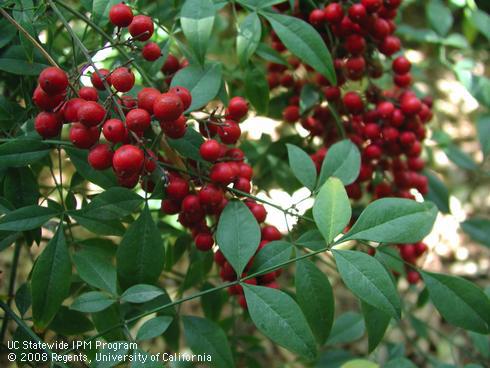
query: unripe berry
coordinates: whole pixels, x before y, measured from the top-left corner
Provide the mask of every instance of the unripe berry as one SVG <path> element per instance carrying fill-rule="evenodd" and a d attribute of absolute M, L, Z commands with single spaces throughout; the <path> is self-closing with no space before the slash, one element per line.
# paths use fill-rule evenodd
<path fill-rule="evenodd" d="M 108 119 L 103 125 L 102 131 L 105 138 L 109 141 L 113 143 L 120 143 L 126 140 L 128 135 L 127 129 L 122 121 L 118 119 Z"/>
<path fill-rule="evenodd" d="M 156 118 L 160 121 L 172 121 L 177 120 L 184 111 L 184 107 L 181 99 L 176 94 L 172 93 L 164 93 L 159 96 L 155 101 L 153 107 L 153 112 Z"/>
<path fill-rule="evenodd" d="M 220 145 L 216 140 L 210 139 L 201 144 L 200 149 L 200 154 L 203 159 L 207 161 L 213 162 L 217 160 L 220 156 Z"/>
<path fill-rule="evenodd" d="M 103 106 L 93 101 L 85 101 L 78 109 L 78 121 L 85 125 L 89 127 L 98 125 L 104 118 L 106 114 L 106 111 Z"/>
<path fill-rule="evenodd" d="M 150 17 L 143 15 L 136 15 L 133 19 L 129 26 L 128 30 L 132 37 L 140 41 L 147 41 L 153 35 L 154 29 L 153 21 Z"/>
<path fill-rule="evenodd" d="M 126 116 L 126 120 L 127 128 L 132 131 L 137 132 L 144 132 L 151 124 L 151 116 L 146 110 L 142 109 L 134 109 L 130 111 Z"/>
<path fill-rule="evenodd" d="M 99 140 L 100 134 L 99 130 L 96 126 L 88 127 L 80 123 L 75 123 L 71 125 L 69 134 L 69 138 L 72 143 L 78 148 L 86 149 L 91 147 Z"/>
<path fill-rule="evenodd" d="M 113 167 L 116 173 L 120 176 L 131 176 L 135 174 L 139 174 L 143 166 L 145 157 L 143 151 L 139 148 L 133 145 L 126 144 L 120 147 L 115 151 L 113 158 Z"/>
<path fill-rule="evenodd" d="M 78 93 L 80 97 L 81 98 L 88 101 L 98 101 L 99 96 L 98 95 L 97 89 L 93 87 L 82 87 L 78 92 Z"/>
<path fill-rule="evenodd" d="M 171 88 L 170 87 L 169 93 L 172 93 L 177 95 L 181 100 L 183 105 L 183 109 L 186 110 L 190 107 L 192 101 L 192 97 L 190 92 L 187 88 L 180 86 L 175 86 Z"/>
<path fill-rule="evenodd" d="M 94 87 L 99 90 L 105 90 L 105 87 L 103 81 L 104 79 L 109 86 L 111 86 L 111 76 L 109 70 L 105 69 L 99 69 L 91 74 L 91 82 L 93 86 Z"/>
<path fill-rule="evenodd" d="M 56 113 L 48 112 L 40 112 L 36 117 L 34 123 L 35 130 L 44 138 L 52 138 L 58 136 L 61 130 L 63 123 L 59 117 Z"/>
<path fill-rule="evenodd" d="M 38 80 L 39 85 L 43 90 L 43 91 L 49 95 L 55 95 L 63 93 L 69 85 L 68 78 L 65 72 L 59 68 L 55 67 L 48 67 L 43 70 L 40 74 Z"/>
<path fill-rule="evenodd" d="M 98 144 L 91 149 L 88 155 L 88 162 L 94 169 L 99 170 L 109 169 L 112 165 L 113 152 L 107 144 Z"/>
<path fill-rule="evenodd" d="M 122 3 L 111 6 L 109 13 L 109 18 L 112 24 L 119 27 L 126 27 L 130 25 L 133 19 L 133 15 L 132 11 L 130 7 Z"/>
<path fill-rule="evenodd" d="M 228 117 L 233 120 L 238 121 L 239 121 L 248 114 L 248 104 L 246 100 L 244 98 L 240 97 L 234 97 L 229 101 L 228 110 Z"/>
<path fill-rule="evenodd" d="M 161 50 L 157 43 L 153 42 L 149 42 L 143 47 L 142 51 L 142 55 L 145 60 L 150 61 L 154 61 L 158 59 L 161 55 Z"/>
<path fill-rule="evenodd" d="M 134 85 L 135 81 L 135 77 L 132 71 L 125 67 L 119 67 L 114 70 L 111 75 L 111 81 L 113 86 L 117 91 L 122 92 L 128 92 Z"/>

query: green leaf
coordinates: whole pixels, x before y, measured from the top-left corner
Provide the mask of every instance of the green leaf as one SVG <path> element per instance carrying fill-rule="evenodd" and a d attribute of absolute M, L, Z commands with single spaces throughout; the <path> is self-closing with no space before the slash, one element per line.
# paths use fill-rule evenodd
<path fill-rule="evenodd" d="M 181 10 L 180 17 L 180 21 L 183 32 L 195 54 L 200 61 L 203 62 L 212 32 L 216 11 L 213 2 L 210 0 L 186 0 Z"/>
<path fill-rule="evenodd" d="M 0 145 L 0 169 L 12 167 L 24 167 L 40 160 L 48 156 L 50 149 L 49 145 L 37 140 L 23 139 L 18 139 Z"/>
<path fill-rule="evenodd" d="M 217 228 L 216 239 L 220 249 L 237 274 L 241 275 L 247 264 L 258 248 L 261 236 L 259 225 L 247 206 L 240 201 L 232 200 L 227 205 L 220 216 Z"/>
<path fill-rule="evenodd" d="M 118 278 L 124 288 L 137 284 L 146 283 L 151 284 L 157 280 L 164 266 L 165 249 L 158 229 L 153 220 L 148 207 L 145 207 L 138 219 L 128 228 L 119 246 L 116 254 Z"/>
<path fill-rule="evenodd" d="M 435 221 L 437 214 L 437 209 L 435 205 L 429 202 L 419 203 L 413 200 L 394 198 L 384 198 L 375 201 L 368 205 L 361 214 L 356 222 L 345 236 L 343 240 L 354 240 L 352 239 L 367 240 L 386 243 L 413 243 L 419 241 L 429 234 Z"/>
<path fill-rule="evenodd" d="M 287 48 L 290 51 L 306 63 L 323 75 L 330 81 L 332 85 L 336 85 L 336 76 L 331 56 L 323 40 L 316 30 L 310 25 L 301 19 L 290 16 L 280 14 L 263 12 L 262 14 L 269 22 L 281 41 Z"/>
<path fill-rule="evenodd" d="M 32 61 L 26 60 L 25 56 L 23 57 L 19 57 L 15 55 L 11 55 L 10 57 L 5 56 L 0 59 L 0 71 L 4 71 L 8 73 L 24 76 L 36 76 L 40 74 L 42 70 L 48 67 L 49 65 L 44 64 Z"/>
<path fill-rule="evenodd" d="M 265 72 L 263 69 L 253 66 L 247 68 L 245 75 L 245 91 L 247 98 L 251 103 L 259 114 L 266 115 L 268 114 L 269 102 L 269 85 L 266 76 Z"/>
<path fill-rule="evenodd" d="M 278 265 L 287 261 L 291 258 L 291 256 L 293 249 L 293 244 L 283 241 L 273 241 L 268 243 L 254 256 L 254 260 L 251 268 L 249 274 L 259 272 Z"/>
<path fill-rule="evenodd" d="M 88 150 L 85 150 L 72 147 L 66 147 L 65 145 L 64 149 L 73 165 L 75 166 L 77 173 L 87 180 L 105 189 L 110 187 L 117 186 L 117 181 L 114 173 L 112 169 L 103 170 L 103 171 L 98 170 L 94 170 L 88 163 Z"/>
<path fill-rule="evenodd" d="M 15 210 L 8 213 L 0 219 L 0 231 L 23 231 L 35 229 L 41 226 L 50 219 L 58 215 L 58 211 L 48 207 L 43 207 L 35 205 L 32 205 Z"/>
<path fill-rule="evenodd" d="M 108 235 L 123 236 L 125 232 L 125 228 L 120 221 L 114 220 L 95 219 L 90 217 L 85 216 L 83 212 L 73 211 L 69 213 L 72 218 L 84 228 L 96 234 L 101 235 Z"/>
<path fill-rule="evenodd" d="M 84 206 L 82 210 L 76 212 L 79 213 L 83 213 L 84 216 L 96 219 L 107 220 L 111 220 L 120 219 L 133 213 L 138 210 L 144 199 L 139 195 L 128 189 L 120 187 L 109 188 L 109 189 L 94 197 L 88 205 Z"/>
<path fill-rule="evenodd" d="M 341 250 L 332 250 L 341 278 L 349 289 L 358 297 L 363 301 L 397 319 L 401 317 L 401 308 L 400 299 L 396 289 L 387 271 L 378 260 L 361 251 Z"/>
<path fill-rule="evenodd" d="M 37 204 L 39 197 L 39 189 L 37 180 L 29 166 L 16 169 L 9 169 L 6 174 L 3 184 L 3 193 L 5 198 L 17 208 Z"/>
<path fill-rule="evenodd" d="M 340 368 L 379 368 L 381 367 L 377 364 L 371 361 L 364 359 L 356 359 L 343 363 Z"/>
<path fill-rule="evenodd" d="M 429 189 L 428 193 L 424 197 L 425 199 L 433 202 L 442 213 L 450 213 L 449 200 L 449 192 L 443 181 L 439 179 L 439 178 L 433 171 L 429 170 L 424 170 L 424 174 L 428 179 Z"/>
<path fill-rule="evenodd" d="M 471 218 L 466 220 L 460 224 L 462 229 L 466 233 L 474 240 L 490 248 L 490 220 L 482 218 L 476 218 Z"/>
<path fill-rule="evenodd" d="M 458 166 L 463 169 L 473 171 L 478 169 L 478 166 L 475 162 L 471 156 L 461 150 L 460 148 L 453 144 L 451 144 L 444 148 L 445 153 L 449 159 L 451 161 Z"/>
<path fill-rule="evenodd" d="M 116 0 L 93 0 L 92 7 L 92 18 L 93 22 L 99 25 L 99 26 L 107 24 L 108 20 L 109 12 L 111 7 L 121 2 L 122 1 Z"/>
<path fill-rule="evenodd" d="M 296 244 L 314 251 L 317 251 L 326 247 L 326 243 L 324 238 L 322 234 L 316 229 L 312 229 L 304 233 L 296 240 Z"/>
<path fill-rule="evenodd" d="M 256 12 L 252 12 L 240 23 L 238 27 L 237 44 L 237 54 L 241 64 L 246 65 L 248 61 L 255 52 L 260 42 L 262 29 L 260 20 Z"/>
<path fill-rule="evenodd" d="M 362 316 L 360 314 L 353 312 L 346 312 L 338 317 L 334 322 L 329 338 L 327 342 L 328 345 L 335 345 L 347 343 L 350 343 L 361 338 L 365 331 L 365 328 Z"/>
<path fill-rule="evenodd" d="M 477 124 L 478 136 L 480 143 L 481 148 L 484 156 L 488 156 L 490 153 L 490 114 L 486 114 L 484 115 L 480 115 L 477 119 Z"/>
<path fill-rule="evenodd" d="M 65 336 L 80 335 L 85 333 L 94 329 L 94 326 L 88 317 L 82 313 L 77 311 L 71 310 L 65 306 L 61 306 L 61 307 L 52 321 L 48 327 L 48 329 Z"/>
<path fill-rule="evenodd" d="M 165 294 L 165 292 L 159 288 L 155 286 L 151 285 L 139 284 L 140 285 L 135 285 L 127 289 L 121 296 L 121 301 L 131 303 L 144 303 L 152 300 L 160 296 Z"/>
<path fill-rule="evenodd" d="M 44 329 L 49 324 L 56 314 L 64 299 L 68 296 L 71 282 L 71 262 L 64 236 L 63 227 L 59 226 L 57 232 L 37 259 L 33 268 L 31 280 L 32 300 L 32 310 L 34 323 L 37 328 Z"/>
<path fill-rule="evenodd" d="M 472 12 L 472 18 L 473 24 L 489 41 L 490 39 L 490 16 L 482 10 L 476 9 Z"/>
<path fill-rule="evenodd" d="M 78 251 L 72 257 L 80 278 L 88 284 L 96 288 L 104 290 L 113 294 L 117 294 L 117 276 L 115 267 L 105 258 L 93 252 L 87 251 Z"/>
<path fill-rule="evenodd" d="M 8 44 L 15 36 L 17 32 L 16 28 L 11 25 L 6 19 L 2 19 L 0 22 L 0 48 L 2 48 Z"/>
<path fill-rule="evenodd" d="M 288 63 L 280 53 L 273 49 L 268 45 L 264 43 L 260 43 L 257 48 L 256 50 L 256 54 L 262 58 L 268 61 L 279 64 L 288 66 Z"/>
<path fill-rule="evenodd" d="M 233 357 L 229 343 L 225 333 L 218 325 L 211 321 L 203 318 L 191 316 L 183 316 L 184 332 L 187 343 L 193 352 L 197 354 L 208 354 L 212 356 L 212 367 L 225 368 L 235 367 Z"/>
<path fill-rule="evenodd" d="M 341 233 L 350 220 L 352 213 L 350 202 L 342 182 L 338 178 L 330 178 L 324 183 L 316 197 L 313 208 L 313 215 L 316 225 L 323 236 L 327 244 L 332 243 L 336 236 Z"/>
<path fill-rule="evenodd" d="M 22 284 L 17 290 L 15 294 L 15 304 L 18 310 L 19 310 L 20 316 L 24 316 L 24 314 L 28 311 L 32 304 L 32 300 L 30 284 L 26 282 L 26 283 Z"/>
<path fill-rule="evenodd" d="M 187 129 L 185 134 L 182 138 L 176 139 L 168 139 L 169 145 L 184 157 L 203 162 L 203 160 L 199 152 L 199 148 L 204 141 L 202 135 L 193 129 Z"/>
<path fill-rule="evenodd" d="M 382 340 L 390 322 L 391 318 L 388 314 L 366 303 L 362 302 L 362 310 L 367 331 L 368 335 L 369 352 L 372 352 L 378 345 Z"/>
<path fill-rule="evenodd" d="M 312 191 L 315 187 L 317 176 L 316 169 L 314 164 L 312 160 L 308 154 L 300 148 L 292 144 L 286 144 L 287 148 L 289 161 L 289 165 L 297 179 L 306 187 Z"/>
<path fill-rule="evenodd" d="M 160 316 L 151 319 L 145 322 L 139 329 L 136 336 L 136 341 L 138 342 L 151 339 L 161 335 L 165 332 L 170 325 L 174 317 L 168 316 Z"/>
<path fill-rule="evenodd" d="M 399 357 L 388 361 L 384 366 L 384 368 L 417 368 L 417 366 L 409 360 L 405 358 L 401 357 Z"/>
<path fill-rule="evenodd" d="M 311 329 L 320 345 L 323 345 L 327 339 L 333 324 L 335 303 L 332 288 L 326 275 L 316 267 L 314 263 L 306 259 L 298 262 L 297 261 L 295 281 L 297 301 L 305 316 Z"/>
<path fill-rule="evenodd" d="M 300 97 L 300 104 L 299 102 L 300 109 L 300 113 L 303 114 L 309 110 L 315 105 L 319 102 L 320 95 L 319 94 L 317 90 L 313 85 L 309 84 L 305 84 L 301 90 Z"/>
<path fill-rule="evenodd" d="M 319 181 L 318 184 L 319 188 L 329 177 L 336 177 L 340 179 L 344 185 L 348 185 L 354 182 L 357 178 L 359 174 L 361 163 L 361 156 L 358 148 L 348 139 L 336 143 L 329 148 L 321 168 Z"/>
<path fill-rule="evenodd" d="M 274 342 L 295 353 L 309 360 L 315 359 L 317 353 L 315 339 L 306 319 L 303 314 L 300 308 L 290 296 L 282 291 L 267 287 L 244 284 L 243 287 L 250 316 L 257 328 Z"/>
<path fill-rule="evenodd" d="M 214 62 L 208 62 L 203 67 L 196 65 L 191 65 L 182 69 L 176 73 L 171 82 L 171 86 L 181 86 L 186 88 L 191 92 L 192 98 L 192 102 L 187 112 L 196 110 L 206 105 L 210 101 L 214 99 L 218 94 L 220 90 L 222 82 L 222 67 L 220 63 Z"/>
<path fill-rule="evenodd" d="M 0 96 L 0 130 L 10 130 L 13 126 L 19 125 L 20 121 L 24 113 L 24 109 L 17 103 L 14 101 L 7 100 L 4 96 Z M 1 35 L 1 28 L 0 33 Z"/>
<path fill-rule="evenodd" d="M 74 301 L 71 305 L 70 309 L 78 311 L 85 313 L 90 313 L 99 312 L 106 309 L 110 306 L 115 303 L 114 299 L 110 298 L 110 296 L 103 292 L 96 291 L 92 291 L 79 295 Z"/>
<path fill-rule="evenodd" d="M 265 8 L 287 1 L 285 0 L 237 0 L 237 2 L 251 9 L 258 9 Z"/>
<path fill-rule="evenodd" d="M 444 4 L 441 0 L 430 0 L 427 4 L 426 11 L 426 15 L 432 28 L 441 36 L 446 36 L 452 26 L 453 22 L 453 17 L 451 11 L 448 6 Z"/>
<path fill-rule="evenodd" d="M 478 286 L 462 278 L 453 276 L 422 271 L 421 274 L 426 285 L 432 302 L 440 313 L 449 323 L 462 328 L 476 332 L 485 334 L 489 332 L 490 320 L 490 315 L 488 312 L 490 309 L 490 300 Z"/>

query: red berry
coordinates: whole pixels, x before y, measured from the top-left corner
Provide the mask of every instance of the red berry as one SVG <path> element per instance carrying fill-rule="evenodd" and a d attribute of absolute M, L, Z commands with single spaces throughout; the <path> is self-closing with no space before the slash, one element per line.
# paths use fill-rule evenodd
<path fill-rule="evenodd" d="M 92 146 L 99 140 L 100 134 L 99 130 L 96 126 L 88 127 L 80 123 L 73 123 L 70 129 L 69 136 L 70 141 L 78 148 L 86 149 Z"/>
<path fill-rule="evenodd" d="M 107 144 L 98 144 L 91 149 L 88 156 L 88 162 L 94 169 L 98 170 L 102 170 L 110 168 L 112 164 L 113 152 Z"/>
<path fill-rule="evenodd" d="M 235 180 L 233 188 L 245 193 L 250 193 L 251 191 L 251 185 L 250 180 L 247 179 L 242 177 L 239 177 Z"/>
<path fill-rule="evenodd" d="M 161 55 L 161 50 L 157 43 L 153 42 L 149 42 L 143 47 L 142 51 L 142 55 L 145 60 L 150 61 L 154 61 L 158 59 Z"/>
<path fill-rule="evenodd" d="M 117 91 L 122 92 L 128 92 L 134 85 L 135 81 L 135 77 L 131 70 L 125 67 L 119 67 L 114 70 L 111 75 L 111 81 L 113 86 Z"/>
<path fill-rule="evenodd" d="M 164 121 L 160 122 L 160 124 L 161 128 L 164 133 L 164 134 L 173 139 L 177 139 L 182 137 L 185 135 L 187 127 L 186 126 L 187 118 L 186 120 L 185 116 L 181 115 L 177 120 L 171 121 Z"/>
<path fill-rule="evenodd" d="M 234 97 L 229 101 L 228 110 L 228 117 L 233 120 L 238 121 L 239 121 L 248 114 L 248 104 L 247 102 L 244 98 L 236 96 L 238 97 Z"/>
<path fill-rule="evenodd" d="M 52 138 L 58 136 L 61 131 L 63 123 L 60 118 L 56 113 L 48 112 L 40 112 L 36 117 L 34 123 L 35 130 L 44 138 Z"/>
<path fill-rule="evenodd" d="M 39 86 L 37 86 L 33 94 L 33 101 L 36 106 L 42 110 L 46 111 L 50 111 L 56 108 L 65 98 L 64 94 L 49 95 Z"/>
<path fill-rule="evenodd" d="M 146 110 L 142 109 L 134 109 L 130 111 L 126 116 L 126 120 L 127 128 L 132 131 L 137 132 L 144 132 L 151 124 L 151 116 Z"/>
<path fill-rule="evenodd" d="M 43 70 L 40 74 L 38 80 L 39 85 L 43 90 L 43 91 L 49 95 L 56 95 L 64 92 L 69 85 L 68 78 L 65 72 L 59 68 L 55 67 L 48 67 Z"/>
<path fill-rule="evenodd" d="M 323 25 L 326 20 L 325 14 L 323 10 L 319 9 L 314 9 L 309 15 L 309 23 L 317 27 Z"/>
<path fill-rule="evenodd" d="M 392 63 L 392 67 L 393 71 L 397 74 L 404 74 L 408 73 L 411 69 L 411 63 L 403 56 L 398 56 Z"/>
<path fill-rule="evenodd" d="M 361 4 L 353 4 L 348 10 L 348 14 L 350 19 L 354 22 L 358 23 L 362 21 L 366 18 L 367 14 L 366 8 Z"/>
<path fill-rule="evenodd" d="M 352 114 L 358 114 L 362 112 L 364 108 L 364 105 L 362 100 L 359 94 L 355 92 L 348 92 L 344 95 L 343 100 L 344 104 L 347 110 Z"/>
<path fill-rule="evenodd" d="M 403 132 L 400 136 L 399 141 L 400 139 L 400 143 L 404 146 L 410 146 L 416 141 L 416 137 L 414 133 L 412 132 Z"/>
<path fill-rule="evenodd" d="M 294 123 L 298 121 L 300 117 L 300 111 L 298 106 L 287 106 L 284 110 L 282 114 L 284 120 L 289 123 Z"/>
<path fill-rule="evenodd" d="M 412 82 L 412 78 L 410 73 L 406 73 L 408 74 L 398 75 L 400 74 L 395 75 L 393 79 L 395 84 L 399 87 L 401 88 L 405 88 L 410 86 Z"/>
<path fill-rule="evenodd" d="M 231 166 L 230 164 L 225 162 L 221 162 L 216 164 L 211 168 L 210 175 L 210 179 L 214 182 L 225 185 L 227 185 L 233 181 L 235 175 Z"/>
<path fill-rule="evenodd" d="M 328 102 L 329 101 L 335 101 L 339 99 L 341 94 L 340 89 L 337 87 L 326 87 L 323 92 L 324 92 L 324 95 Z"/>
<path fill-rule="evenodd" d="M 234 121 L 230 120 L 226 120 L 223 124 L 223 126 L 219 126 L 218 133 L 220 137 L 222 142 L 226 144 L 235 144 L 238 140 L 240 138 L 241 132 L 240 126 Z"/>
<path fill-rule="evenodd" d="M 177 120 L 184 111 L 184 107 L 182 101 L 179 96 L 173 93 L 164 93 L 159 96 L 155 101 L 153 107 L 153 112 L 156 118 L 160 121 L 172 121 Z"/>
<path fill-rule="evenodd" d="M 172 215 L 176 214 L 180 212 L 180 203 L 176 202 L 172 200 L 166 199 L 167 200 L 163 200 L 161 204 L 161 211 L 166 214 Z"/>
<path fill-rule="evenodd" d="M 262 228 L 261 233 L 262 239 L 271 241 L 280 240 L 282 237 L 282 235 L 276 227 L 271 225 L 267 225 Z"/>
<path fill-rule="evenodd" d="M 99 96 L 98 95 L 97 89 L 93 87 L 82 87 L 78 92 L 78 93 L 80 97 L 81 98 L 88 101 L 98 101 Z"/>
<path fill-rule="evenodd" d="M 415 284 L 419 282 L 420 280 L 420 276 L 418 272 L 413 270 L 409 270 L 411 271 L 408 271 L 406 277 L 407 277 L 407 281 L 411 284 Z"/>
<path fill-rule="evenodd" d="M 137 95 L 137 99 L 138 107 L 147 111 L 151 114 L 153 114 L 153 106 L 155 101 L 161 94 L 157 89 L 150 87 L 145 87 L 139 91 Z"/>
<path fill-rule="evenodd" d="M 251 166 L 245 163 L 240 163 L 239 166 L 239 171 L 238 175 L 241 177 L 246 179 L 250 181 L 252 178 L 253 174 L 253 170 Z"/>
<path fill-rule="evenodd" d="M 124 141 L 127 139 L 128 133 L 124 124 L 121 120 L 117 119 L 108 119 L 103 125 L 102 131 L 105 138 L 109 141 L 113 143 L 119 143 Z"/>
<path fill-rule="evenodd" d="M 183 109 L 186 110 L 190 107 L 192 101 L 192 97 L 190 92 L 187 88 L 179 86 L 175 86 L 171 88 L 170 87 L 169 93 L 173 93 L 177 95 L 181 100 L 183 105 Z"/>
<path fill-rule="evenodd" d="M 383 39 L 383 40 L 379 46 L 379 48 L 380 52 L 387 56 L 390 56 L 394 54 L 400 50 L 401 44 L 399 38 L 395 36 L 388 36 Z"/>
<path fill-rule="evenodd" d="M 111 76 L 109 70 L 105 69 L 98 69 L 96 72 L 92 73 L 91 78 L 92 85 L 97 89 L 100 90 L 105 90 L 105 87 L 103 81 L 104 79 L 109 86 L 111 85 Z"/>
<path fill-rule="evenodd" d="M 267 211 L 266 211 L 264 206 L 259 204 L 255 204 L 251 207 L 249 207 L 251 212 L 259 223 L 263 223 L 266 219 L 267 215 Z"/>
<path fill-rule="evenodd" d="M 104 118 L 106 114 L 106 111 L 103 106 L 93 101 L 85 101 L 78 109 L 78 121 L 85 125 L 89 127 L 98 125 Z"/>
<path fill-rule="evenodd" d="M 402 112 L 406 115 L 411 115 L 409 116 L 415 115 L 421 110 L 422 106 L 422 104 L 420 100 L 416 97 L 410 97 L 402 99 L 401 106 L 400 105 Z"/>
<path fill-rule="evenodd" d="M 218 187 L 212 184 L 207 184 L 203 186 L 199 192 L 199 198 L 202 205 L 205 209 L 211 209 L 215 208 L 220 205 L 224 197 L 223 191 Z"/>
<path fill-rule="evenodd" d="M 136 186 L 138 182 L 140 177 L 139 173 L 137 173 L 127 176 L 117 176 L 117 180 L 119 184 L 120 185 L 127 188 L 131 189 L 135 187 Z"/>
<path fill-rule="evenodd" d="M 329 23 L 334 24 L 340 23 L 342 20 L 344 15 L 342 5 L 338 3 L 332 3 L 328 5 L 327 5 L 324 10 L 324 14 L 325 18 Z"/>
<path fill-rule="evenodd" d="M 72 98 L 65 103 L 62 110 L 63 114 L 64 120 L 68 122 L 75 122 L 79 120 L 78 115 L 78 111 L 79 109 L 86 101 L 80 98 Z"/>
<path fill-rule="evenodd" d="M 122 3 L 111 6 L 109 13 L 109 18 L 112 24 L 119 27 L 126 27 L 130 25 L 133 19 L 133 15 L 132 11 L 130 7 Z"/>
<path fill-rule="evenodd" d="M 201 251 L 207 251 L 211 250 L 214 244 L 214 240 L 211 234 L 205 233 L 198 233 L 194 240 L 197 249 Z"/>
<path fill-rule="evenodd" d="M 378 11 L 381 7 L 383 5 L 383 1 L 381 0 L 361 0 L 361 3 L 366 9 L 369 13 L 373 13 Z"/>
<path fill-rule="evenodd" d="M 345 42 L 345 47 L 349 53 L 355 56 L 361 55 L 365 51 L 366 47 L 366 42 L 365 40 L 362 36 L 355 34 L 348 36 Z"/>
<path fill-rule="evenodd" d="M 113 158 L 113 167 L 116 173 L 120 176 L 131 176 L 135 174 L 139 174 L 143 166 L 145 158 L 142 150 L 136 146 L 127 144 L 122 146 L 115 151 Z"/>
<path fill-rule="evenodd" d="M 170 180 L 169 184 L 166 189 L 167 196 L 171 199 L 176 201 L 180 201 L 184 199 L 189 193 L 189 185 L 187 181 L 179 177 L 175 177 Z"/>
<path fill-rule="evenodd" d="M 207 161 L 213 162 L 217 160 L 220 156 L 221 150 L 220 144 L 216 140 L 210 139 L 201 144 L 200 149 L 200 154 L 203 159 Z"/>
<path fill-rule="evenodd" d="M 378 104 L 376 110 L 379 116 L 383 119 L 390 119 L 395 109 L 394 104 L 388 101 L 385 101 Z"/>
<path fill-rule="evenodd" d="M 147 41 L 153 35 L 154 29 L 153 21 L 150 17 L 143 15 L 138 15 L 133 18 L 130 24 L 128 30 L 132 37 L 140 41 Z"/>
<path fill-rule="evenodd" d="M 364 155 L 367 160 L 375 160 L 380 158 L 382 154 L 382 150 L 381 149 L 378 145 L 374 144 L 370 144 L 372 145 L 367 146 L 364 151 Z"/>
<path fill-rule="evenodd" d="M 163 65 L 161 69 L 162 72 L 167 75 L 171 75 L 177 72 L 180 68 L 181 67 L 179 61 L 174 55 L 170 54 L 169 54 Z"/>
<path fill-rule="evenodd" d="M 364 126 L 363 133 L 366 138 L 373 140 L 379 138 L 381 131 L 381 129 L 379 125 L 375 123 L 369 123 Z"/>

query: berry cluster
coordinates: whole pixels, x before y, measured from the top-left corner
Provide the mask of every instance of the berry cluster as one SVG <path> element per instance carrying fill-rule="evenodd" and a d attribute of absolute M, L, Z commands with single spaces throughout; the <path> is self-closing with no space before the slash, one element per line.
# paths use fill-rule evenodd
<path fill-rule="evenodd" d="M 324 143 L 311 157 L 319 170 L 329 147 L 344 135 L 358 146 L 362 154 L 362 166 L 358 179 L 346 188 L 352 200 L 360 200 L 365 192 L 370 192 L 373 199 L 390 196 L 413 198 L 410 189 L 416 189 L 423 194 L 427 193 L 428 185 L 426 177 L 420 173 L 425 163 L 421 157 L 423 141 L 426 135 L 425 125 L 432 117 L 430 98 L 419 99 L 410 88 L 412 82 L 410 62 L 403 56 L 396 57 L 391 64 L 394 85 L 392 89 L 382 90 L 373 82 L 385 74 L 382 61 L 391 57 L 401 50 L 400 40 L 393 34 L 396 27 L 393 21 L 402 0 L 363 0 L 353 4 L 342 2 L 331 2 L 323 9 L 315 9 L 307 16 L 294 9 L 295 15 L 307 19 L 320 33 L 333 54 L 337 85 L 331 85 L 323 75 L 313 73 L 311 68 L 304 66 L 295 58 L 288 58 L 290 67 L 278 64 L 270 64 L 268 77 L 271 88 L 284 87 L 295 91 L 283 113 L 285 122 L 293 123 L 298 122 L 314 136 L 322 138 Z M 300 115 L 298 94 L 307 82 L 322 92 L 320 102 L 304 115 Z M 273 33 L 272 45 L 277 51 L 288 52 L 280 41 Z M 367 83 L 360 84 L 361 79 Z"/>

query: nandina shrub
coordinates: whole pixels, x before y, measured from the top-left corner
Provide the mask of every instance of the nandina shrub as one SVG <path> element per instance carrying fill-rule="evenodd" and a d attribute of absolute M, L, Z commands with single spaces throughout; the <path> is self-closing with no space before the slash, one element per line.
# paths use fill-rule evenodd
<path fill-rule="evenodd" d="M 418 77 L 397 33 L 402 0 L 323 1 L 189 0 L 156 6 L 152 2 L 126 3 L 96 0 L 73 5 L 57 0 L 43 2 L 15 1 L 2 7 L 4 35 L 0 59 L 5 117 L 2 121 L 0 249 L 5 253 L 14 248 L 2 326 L 2 340 L 38 343 L 68 341 L 67 347 L 6 344 L 9 359 L 21 365 L 92 366 L 164 366 L 161 341 L 167 353 L 194 352 L 193 362 L 215 367 L 286 365 L 303 366 L 425 366 L 439 364 L 431 349 L 430 323 L 415 315 L 418 309 L 435 307 L 444 323 L 466 330 L 478 346 L 463 362 L 475 363 L 489 356 L 484 347 L 490 324 L 490 300 L 479 286 L 463 278 L 420 267 L 430 251 L 424 239 L 430 234 L 439 211 L 448 213 L 449 197 L 438 177 L 426 170 L 434 99 L 413 86 Z M 430 1 L 426 11 L 442 48 L 454 46 L 443 39 L 454 19 L 440 1 Z M 256 142 L 248 134 L 263 128 L 257 116 L 269 117 L 281 122 L 274 138 L 265 135 Z M 263 195 L 271 189 L 292 193 L 298 189 L 308 197 L 289 206 Z M 481 242 L 486 219 L 466 223 L 467 232 Z M 430 344 L 421 348 L 408 334 L 407 325 Z M 451 149 L 468 168 L 474 162 Z M 366 334 L 368 343 L 353 343 Z M 396 329 L 405 337 L 401 344 Z M 308 209 L 299 206 L 309 199 Z"/>

